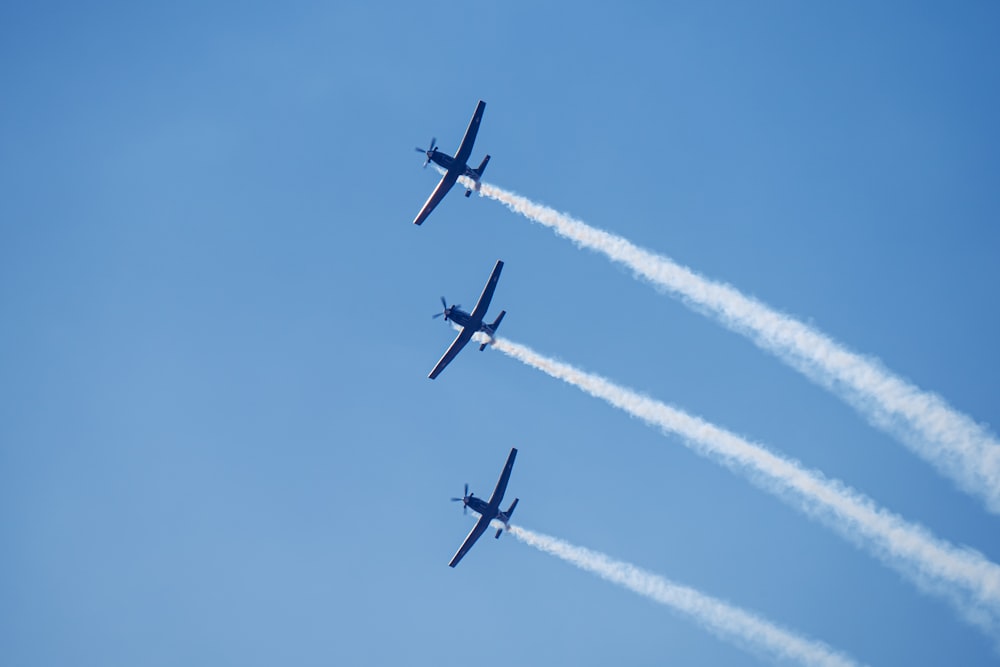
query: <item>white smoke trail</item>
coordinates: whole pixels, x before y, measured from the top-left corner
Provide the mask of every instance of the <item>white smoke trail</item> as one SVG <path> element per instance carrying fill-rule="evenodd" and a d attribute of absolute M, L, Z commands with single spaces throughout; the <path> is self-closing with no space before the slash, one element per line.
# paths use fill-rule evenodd
<path fill-rule="evenodd" d="M 774 353 L 819 384 L 842 396 L 874 425 L 892 434 L 967 492 L 982 498 L 990 512 L 1000 514 L 1000 442 L 986 428 L 949 406 L 943 398 L 914 386 L 886 369 L 879 361 L 854 353 L 826 335 L 743 294 L 730 285 L 712 281 L 662 255 L 649 252 L 616 235 L 592 227 L 565 214 L 489 184 L 481 183 L 477 188 L 480 194 L 505 204 L 511 210 L 548 227 L 579 246 L 600 252 L 633 270 L 635 274 L 674 295 L 696 310 L 710 313 L 729 328 L 752 338 L 758 346 Z M 462 185 L 473 187 L 468 179 Z"/>
<path fill-rule="evenodd" d="M 502 338 L 494 338 L 493 347 L 509 356 L 570 384 L 670 434 L 678 435 L 689 448 L 749 478 L 760 487 L 777 495 L 809 515 L 817 517 L 846 537 L 913 581 L 921 590 L 943 596 L 951 602 L 963 617 L 995 639 L 1000 641 L 1000 568 L 980 553 L 967 547 L 956 547 L 935 537 L 926 529 L 880 507 L 871 499 L 837 480 L 828 479 L 818 471 L 806 469 L 797 461 L 780 456 L 764 447 L 673 407 L 615 384 L 600 376 L 588 373 L 541 355 L 527 347 Z"/>
<path fill-rule="evenodd" d="M 779 659 L 793 660 L 803 664 L 845 667 L 857 664 L 852 659 L 821 642 L 807 639 L 749 612 L 624 562 L 615 560 L 604 554 L 573 545 L 562 540 L 512 525 L 509 531 L 517 539 L 542 551 L 558 557 L 580 568 L 685 614 L 720 637 L 750 649 L 762 650 Z"/>

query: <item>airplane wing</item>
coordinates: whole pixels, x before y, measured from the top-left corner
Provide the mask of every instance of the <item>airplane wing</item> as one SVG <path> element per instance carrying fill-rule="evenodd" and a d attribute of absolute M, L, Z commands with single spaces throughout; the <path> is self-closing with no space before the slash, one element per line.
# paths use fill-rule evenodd
<path fill-rule="evenodd" d="M 471 339 L 475 331 L 470 327 L 464 327 L 443 355 L 429 375 L 430 380 L 436 378 Z"/>
<path fill-rule="evenodd" d="M 492 519 L 487 517 L 486 515 L 482 515 L 470 532 L 451 560 L 449 566 L 454 568 L 489 526 Z"/>
<path fill-rule="evenodd" d="M 456 169 L 452 169 L 445 174 L 435 188 L 414 220 L 414 224 L 419 225 L 423 222 L 438 204 L 450 190 L 457 180 L 460 172 Z"/>
<path fill-rule="evenodd" d="M 475 141 L 486 104 L 484 101 L 480 100 L 461 143 L 455 155 L 455 161 L 460 165 L 465 165 L 469 158 Z"/>
<path fill-rule="evenodd" d="M 489 505 L 493 507 L 498 507 L 504 496 L 517 452 L 517 448 L 512 448 L 494 491 L 489 501 Z"/>
<path fill-rule="evenodd" d="M 487 312 L 495 290 L 503 265 L 503 260 L 498 260 L 484 289 L 476 305 L 471 314 L 472 319 L 480 321 L 484 318 Z"/>

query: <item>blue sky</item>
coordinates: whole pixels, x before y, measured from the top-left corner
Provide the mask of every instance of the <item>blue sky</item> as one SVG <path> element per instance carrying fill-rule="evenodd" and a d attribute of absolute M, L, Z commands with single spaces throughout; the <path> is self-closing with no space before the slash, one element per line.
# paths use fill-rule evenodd
<path fill-rule="evenodd" d="M 1000 560 L 998 518 L 837 399 L 738 335 L 489 200 L 452 194 L 420 229 L 409 223 L 438 179 L 413 150 L 436 135 L 443 150 L 455 150 L 478 98 L 489 102 L 472 160 L 493 155 L 485 179 L 626 237 L 801 318 L 996 429 L 1000 391 L 1000 316 L 996 307 L 1000 154 L 997 10 L 991 3 L 807 6 L 797 3 L 523 4 L 178 3 L 160 7 L 7 4 L 0 12 L 0 305 L 0 659 L 11 665 L 386 664 L 759 664 L 761 657 L 720 640 L 679 615 L 505 537 L 478 545 L 455 571 L 446 564 L 471 524 L 449 500 L 466 483 L 486 495 L 512 445 L 521 450 L 510 485 L 522 524 L 625 560 L 750 610 L 873 664 L 988 664 L 997 658 L 990 640 L 862 550 L 745 481 L 623 413 L 493 351 L 466 350 L 437 381 L 425 377 L 454 334 L 431 316 L 441 295 L 471 308 L 496 258 L 506 262 L 492 310 L 507 309 L 502 334 L 722 425 L 846 482 L 942 538 Z"/>

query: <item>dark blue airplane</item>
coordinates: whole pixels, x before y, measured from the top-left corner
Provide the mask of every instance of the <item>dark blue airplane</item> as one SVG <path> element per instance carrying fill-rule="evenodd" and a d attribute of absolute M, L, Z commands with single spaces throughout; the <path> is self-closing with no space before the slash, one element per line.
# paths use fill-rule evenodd
<path fill-rule="evenodd" d="M 436 138 L 432 138 L 429 149 L 416 148 L 417 151 L 426 154 L 425 167 L 432 161 L 447 171 L 414 220 L 414 224 L 420 225 L 450 190 L 460 176 L 466 176 L 472 179 L 477 185 L 490 159 L 488 154 L 475 170 L 467 165 L 485 108 L 486 103 L 480 100 L 456 154 L 451 156 L 436 149 Z M 465 197 L 470 196 L 472 189 L 466 189 Z"/>
<path fill-rule="evenodd" d="M 458 305 L 448 306 L 445 297 L 440 297 L 444 308 L 443 312 L 435 314 L 434 318 L 444 315 L 445 321 L 451 321 L 462 327 L 461 331 L 431 372 L 428 377 L 435 379 L 472 338 L 475 333 L 482 332 L 489 336 L 490 340 L 481 344 L 479 348 L 482 352 L 492 339 L 505 314 L 503 309 L 492 324 L 486 324 L 483 320 L 489 307 L 492 298 L 503 266 L 503 261 L 498 260 L 484 289 L 475 307 L 471 313 L 467 313 Z"/>
<path fill-rule="evenodd" d="M 466 484 L 463 498 L 451 498 L 452 501 L 463 501 L 463 512 L 470 508 L 481 516 L 449 563 L 449 567 L 455 567 L 473 545 L 486 530 L 494 519 L 501 521 L 508 530 L 510 518 L 518 502 L 516 497 L 505 513 L 499 509 L 507 486 L 517 452 L 517 448 L 512 448 L 493 493 L 487 502 L 470 494 L 468 484 Z M 495 538 L 499 538 L 504 529 L 500 527 L 495 534 Z"/>

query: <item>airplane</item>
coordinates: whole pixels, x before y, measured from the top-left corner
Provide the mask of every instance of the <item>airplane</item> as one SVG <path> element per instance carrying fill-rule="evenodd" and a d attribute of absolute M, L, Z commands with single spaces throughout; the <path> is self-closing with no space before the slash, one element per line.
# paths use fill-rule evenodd
<path fill-rule="evenodd" d="M 477 185 L 490 159 L 488 153 L 476 170 L 467 165 L 485 108 L 486 103 L 480 100 L 456 154 L 451 156 L 438 150 L 436 146 L 436 139 L 432 137 L 429 149 L 415 148 L 426 155 L 424 167 L 433 162 L 443 168 L 446 172 L 414 220 L 414 224 L 420 225 L 451 189 L 461 175 L 472 179 Z M 472 189 L 466 189 L 465 197 L 471 196 Z"/>
<path fill-rule="evenodd" d="M 497 484 L 488 502 L 469 494 L 468 484 L 465 484 L 464 496 L 460 498 L 451 498 L 452 501 L 463 501 L 463 513 L 467 512 L 468 507 L 481 515 L 479 519 L 451 560 L 449 566 L 454 568 L 489 526 L 494 519 L 501 521 L 506 529 L 510 530 L 509 521 L 519 499 L 515 498 L 509 508 L 504 513 L 499 507 L 506 489 L 514 461 L 517 452 L 517 448 L 512 448 L 506 462 Z M 498 540 L 504 528 L 499 528 L 494 537 Z"/>
<path fill-rule="evenodd" d="M 446 298 L 441 296 L 441 301 L 444 308 L 443 312 L 435 314 L 433 318 L 444 316 L 445 321 L 451 321 L 463 328 L 427 377 L 435 379 L 472 338 L 475 333 L 482 332 L 489 336 L 490 340 L 481 344 L 479 350 L 483 351 L 490 342 L 505 315 L 505 310 L 501 311 L 497 318 L 490 324 L 484 323 L 483 319 L 488 309 L 503 266 L 503 260 L 498 260 L 484 289 L 475 307 L 471 313 L 467 313 L 458 305 L 447 306 Z"/>

